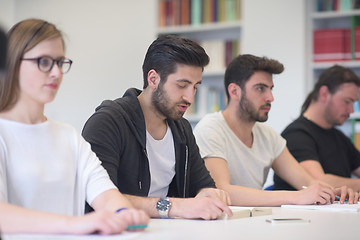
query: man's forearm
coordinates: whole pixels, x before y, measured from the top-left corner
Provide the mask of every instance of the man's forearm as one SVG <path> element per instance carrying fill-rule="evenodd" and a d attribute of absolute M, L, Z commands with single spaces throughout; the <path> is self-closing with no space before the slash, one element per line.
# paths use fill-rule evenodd
<path fill-rule="evenodd" d="M 135 208 L 144 210 L 149 216 L 155 218 L 160 217 L 158 212 L 156 209 L 156 205 L 157 201 L 161 198 L 149 197 L 142 197 L 133 195 L 125 194 L 123 195 L 127 198 Z"/>
<path fill-rule="evenodd" d="M 355 191 L 359 192 L 360 190 L 360 179 L 353 178 L 349 178 L 337 176 L 332 174 L 324 174 L 318 179 L 325 182 L 326 182 L 332 186 L 335 187 L 339 187 L 346 186 L 353 189 Z"/>

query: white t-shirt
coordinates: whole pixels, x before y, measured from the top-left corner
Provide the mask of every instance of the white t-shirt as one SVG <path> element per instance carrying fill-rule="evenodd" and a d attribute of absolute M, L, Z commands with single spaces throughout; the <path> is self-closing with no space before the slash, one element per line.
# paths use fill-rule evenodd
<path fill-rule="evenodd" d="M 0 201 L 35 210 L 50 212 L 74 216 L 84 215 L 85 201 L 90 203 L 101 193 L 107 190 L 116 188 L 110 179 L 107 173 L 96 156 L 91 150 L 90 145 L 71 126 L 49 120 L 39 124 L 25 124 L 8 120 L 0 119 Z"/>
<path fill-rule="evenodd" d="M 245 145 L 234 133 L 227 124 L 221 112 L 207 114 L 197 125 L 194 130 L 194 134 L 198 145 L 200 149 L 200 153 L 203 158 L 212 157 L 221 158 L 227 161 L 229 171 L 232 185 L 239 185 L 258 189 L 262 189 L 273 162 L 282 152 L 286 145 L 286 141 L 276 132 L 269 126 L 263 123 L 256 122 L 252 130 L 253 136 L 253 144 L 251 148 Z"/>
<path fill-rule="evenodd" d="M 169 186 L 172 180 L 175 175 L 175 154 L 173 137 L 171 129 L 167 125 L 167 131 L 163 139 L 159 140 L 155 140 L 146 130 L 146 148 L 149 161 L 149 164 L 151 179 L 150 187 L 148 195 L 150 197 L 166 197 L 168 192 Z"/>

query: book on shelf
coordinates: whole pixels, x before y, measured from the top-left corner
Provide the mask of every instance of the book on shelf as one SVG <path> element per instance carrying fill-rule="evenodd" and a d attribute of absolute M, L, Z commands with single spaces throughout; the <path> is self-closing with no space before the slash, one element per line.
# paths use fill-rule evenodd
<path fill-rule="evenodd" d="M 360 0 L 353 0 L 353 9 L 359 9 L 360 7 Z"/>
<path fill-rule="evenodd" d="M 199 86 L 197 93 L 196 92 L 194 101 L 187 110 L 184 116 L 186 118 L 190 118 L 194 116 L 195 116 L 200 119 L 202 117 L 206 114 L 209 113 L 216 112 L 222 110 L 224 110 L 226 106 L 226 97 L 223 88 L 211 87 L 203 85 L 205 86 Z"/>
<path fill-rule="evenodd" d="M 354 30 L 354 36 L 355 34 L 354 41 L 355 39 L 354 48 L 354 52 L 355 58 L 356 60 L 360 60 L 360 27 L 355 27 Z"/>
<path fill-rule="evenodd" d="M 233 58 L 235 58 L 240 52 L 240 40 L 210 40 L 208 41 L 204 41 L 200 42 L 200 44 L 205 50 L 208 55 L 209 55 L 210 61 L 208 65 L 204 68 L 208 71 L 224 71 L 224 70 Z"/>
<path fill-rule="evenodd" d="M 337 4 L 338 4 L 337 8 L 341 11 L 348 11 L 352 9 L 353 9 L 353 0 L 339 0 Z"/>
<path fill-rule="evenodd" d="M 331 11 L 349 11 L 351 10 L 360 8 L 360 1 L 358 0 L 317 0 L 316 3 L 316 9 L 318 12 Z"/>
<path fill-rule="evenodd" d="M 240 20 L 241 16 L 241 0 L 158 0 L 158 15 L 159 20 L 158 23 L 159 27 L 173 26 L 186 25 L 196 25 L 210 23 L 229 21 L 233 21 Z"/>
<path fill-rule="evenodd" d="M 272 208 L 264 207 L 246 207 L 230 206 L 231 211 L 232 209 L 233 215 L 234 216 L 230 217 L 225 213 L 223 213 L 221 217 L 218 219 L 234 219 L 250 217 L 263 216 L 272 214 Z"/>
<path fill-rule="evenodd" d="M 209 88 L 207 94 L 207 113 L 218 112 L 220 109 L 220 91 L 217 89 L 213 88 Z"/>
<path fill-rule="evenodd" d="M 225 58 L 226 60 L 225 51 L 225 43 L 224 41 L 220 39 L 221 40 L 214 40 L 204 41 L 200 42 L 200 45 L 204 48 L 210 59 L 209 63 L 205 68 L 206 71 L 220 71 L 225 69 Z"/>
<path fill-rule="evenodd" d="M 191 20 L 190 11 L 190 6 L 191 0 L 182 0 L 181 3 L 181 10 L 180 15 L 181 21 L 181 25 L 189 25 Z"/>
<path fill-rule="evenodd" d="M 320 29 L 314 30 L 313 46 L 314 60 L 315 62 L 328 61 L 339 61 L 350 60 L 352 59 L 351 48 L 351 29 L 343 29 L 337 28 L 335 29 Z"/>
<path fill-rule="evenodd" d="M 191 24 L 194 25 L 198 25 L 202 23 L 202 1 L 200 0 L 191 0 L 191 7 L 190 11 L 191 15 Z"/>

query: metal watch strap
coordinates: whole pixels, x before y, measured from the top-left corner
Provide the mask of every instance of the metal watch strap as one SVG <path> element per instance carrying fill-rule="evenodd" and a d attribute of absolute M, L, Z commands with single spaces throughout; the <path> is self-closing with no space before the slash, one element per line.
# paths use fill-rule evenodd
<path fill-rule="evenodd" d="M 160 199 L 156 204 L 156 208 L 161 218 L 169 218 L 169 212 L 171 205 L 170 199 L 167 197 L 165 198 L 160 198 Z"/>

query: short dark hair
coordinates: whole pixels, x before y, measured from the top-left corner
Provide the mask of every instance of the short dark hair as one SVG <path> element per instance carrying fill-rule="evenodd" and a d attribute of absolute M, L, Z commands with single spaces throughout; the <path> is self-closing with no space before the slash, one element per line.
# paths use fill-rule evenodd
<path fill-rule="evenodd" d="M 198 66 L 204 68 L 209 62 L 209 57 L 206 53 L 204 49 L 196 42 L 185 37 L 174 35 L 164 35 L 159 37 L 150 45 L 146 54 L 142 68 L 143 70 L 144 90 L 148 85 L 147 78 L 148 72 L 152 69 L 159 73 L 162 83 L 163 84 L 167 79 L 168 75 L 176 71 L 177 64 L 183 64 L 191 66 Z"/>
<path fill-rule="evenodd" d="M 224 82 L 226 94 L 229 102 L 230 98 L 228 90 L 228 86 L 232 83 L 238 84 L 243 91 L 246 83 L 256 71 L 263 71 L 267 72 L 271 74 L 279 74 L 283 72 L 284 68 L 283 64 L 282 64 L 276 60 L 265 57 L 258 57 L 253 55 L 247 54 L 243 54 L 245 55 L 240 55 L 233 59 L 228 66 L 225 72 Z"/>
<path fill-rule="evenodd" d="M 331 94 L 335 94 L 342 84 L 349 83 L 353 83 L 359 87 L 360 87 L 360 80 L 358 76 L 350 69 L 339 65 L 335 65 L 323 71 L 319 77 L 319 79 L 315 85 L 313 90 L 309 94 L 303 104 L 301 110 L 302 115 L 307 109 L 312 101 L 317 101 L 319 95 L 319 91 L 322 86 L 326 86 Z"/>

